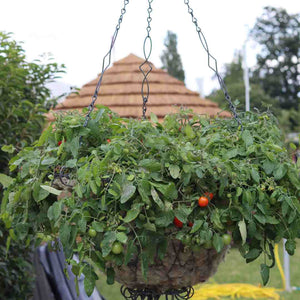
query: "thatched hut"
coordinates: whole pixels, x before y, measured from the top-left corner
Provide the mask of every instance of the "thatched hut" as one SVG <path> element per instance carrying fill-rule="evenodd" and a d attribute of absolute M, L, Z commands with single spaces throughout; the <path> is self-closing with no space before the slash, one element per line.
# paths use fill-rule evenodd
<path fill-rule="evenodd" d="M 138 118 L 142 116 L 142 102 L 141 87 L 143 76 L 139 69 L 140 64 L 145 61 L 132 53 L 126 57 L 116 62 L 105 72 L 99 94 L 96 104 L 102 104 L 108 107 L 123 117 L 131 117 Z M 152 112 L 156 114 L 160 120 L 168 113 L 177 111 L 179 106 L 190 108 L 196 113 L 208 115 L 212 117 L 220 113 L 220 109 L 217 104 L 209 100 L 201 98 L 197 92 L 189 90 L 185 87 L 184 83 L 169 75 L 165 70 L 157 68 L 152 64 L 152 70 L 148 77 L 150 86 L 150 94 L 147 106 L 147 116 Z M 90 104 L 91 98 L 94 92 L 99 78 L 97 78 L 83 85 L 79 94 L 72 94 L 56 107 L 54 111 L 74 110 L 75 109 L 80 110 Z M 53 114 L 49 112 L 48 117 L 49 122 L 53 120 Z M 221 116 L 230 116 L 229 112 L 222 112 Z"/>

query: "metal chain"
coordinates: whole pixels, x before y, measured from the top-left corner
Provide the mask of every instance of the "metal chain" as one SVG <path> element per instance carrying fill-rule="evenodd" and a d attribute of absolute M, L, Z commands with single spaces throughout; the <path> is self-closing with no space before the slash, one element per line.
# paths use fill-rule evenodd
<path fill-rule="evenodd" d="M 152 70 L 152 66 L 150 62 L 148 61 L 150 57 L 152 50 L 152 40 L 150 35 L 152 18 L 151 17 L 152 9 L 151 5 L 153 1 L 154 0 L 148 0 L 148 4 L 149 4 L 147 11 L 148 11 L 148 15 L 147 19 L 148 25 L 146 29 L 147 29 L 147 35 L 144 41 L 143 48 L 144 56 L 145 60 L 139 67 L 140 70 L 144 76 L 144 78 L 142 82 L 141 95 L 142 95 L 143 103 L 142 109 L 143 119 L 146 119 L 146 115 L 147 105 L 148 100 L 150 91 L 148 78 L 147 78 L 149 74 Z M 148 54 L 146 54 L 146 51 L 147 41 L 149 44 Z M 144 72 L 143 67 L 144 65 L 148 66 L 148 71 L 147 68 Z"/>
<path fill-rule="evenodd" d="M 220 75 L 218 71 L 218 66 L 216 58 L 212 56 L 209 50 L 207 42 L 205 37 L 201 29 L 198 24 L 197 18 L 194 15 L 193 10 L 190 5 L 188 0 L 184 0 L 184 4 L 186 4 L 188 8 L 188 13 L 191 15 L 192 21 L 195 25 L 200 41 L 204 49 L 207 53 L 208 57 L 208 65 L 210 69 L 214 71 L 216 75 L 219 82 L 220 86 L 229 105 L 229 107 L 233 115 L 237 122 L 241 127 L 242 129 L 242 123 L 237 114 L 235 105 L 233 104 L 224 81 Z M 212 60 L 212 65 L 211 63 Z"/>
<path fill-rule="evenodd" d="M 111 43 L 110 48 L 106 55 L 104 56 L 102 66 L 102 71 L 93 96 L 92 95 L 92 100 L 89 106 L 88 107 L 88 111 L 86 116 L 85 121 L 83 126 L 86 127 L 90 118 L 91 113 L 94 109 L 95 102 L 96 102 L 104 74 L 110 65 L 111 61 L 111 53 L 115 43 L 116 39 L 117 38 L 121 23 L 122 23 L 124 14 L 126 13 L 126 7 L 129 3 L 129 0 L 124 0 L 124 4 L 122 9 L 121 10 L 121 14 L 118 20 L 118 23 L 114 32 Z M 108 61 L 106 64 L 106 59 L 108 59 Z"/>

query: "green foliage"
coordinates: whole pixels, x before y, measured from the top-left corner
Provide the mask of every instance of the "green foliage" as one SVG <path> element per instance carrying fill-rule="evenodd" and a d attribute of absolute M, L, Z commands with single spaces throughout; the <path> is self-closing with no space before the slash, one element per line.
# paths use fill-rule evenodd
<path fill-rule="evenodd" d="M 162 124 L 121 118 L 105 107 L 98 107 L 99 111 L 93 113 L 87 127 L 83 128 L 84 116 L 73 112 L 63 115 L 57 115 L 57 119 L 31 147 L 27 147 L 10 160 L 10 169 L 19 171 L 7 188 L 2 204 L 1 217 L 6 224 L 12 227 L 14 239 L 19 240 L 38 238 L 37 242 L 60 239 L 67 257 L 71 262 L 73 253 L 78 253 L 80 261 L 74 269 L 77 276 L 86 269 L 86 261 L 92 260 L 98 268 L 107 273 L 110 285 L 114 279 L 114 267 L 128 262 L 134 253 L 138 253 L 145 279 L 147 275 L 148 264 L 152 262 L 156 253 L 163 259 L 168 241 L 175 239 L 181 240 L 187 250 L 192 251 L 197 247 L 212 247 L 221 252 L 224 246 L 223 235 L 230 231 L 235 244 L 239 245 L 242 256 L 250 263 L 264 252 L 266 260 L 262 269 L 263 282 L 267 281 L 268 270 L 274 265 L 273 244 L 284 238 L 288 239 L 287 248 L 291 255 L 296 248 L 295 239 L 300 236 L 300 187 L 299 168 L 291 161 L 282 141 L 282 136 L 273 116 L 269 114 L 244 113 L 241 117 L 244 129 L 241 133 L 233 119 L 210 119 L 186 111 L 166 116 Z M 207 207 L 198 207 L 198 198 L 208 192 L 213 194 Z M 95 273 L 90 273 L 85 286 L 89 294 L 96 279 Z M 182 229 L 173 225 L 175 215 L 183 224 Z M 114 246 L 116 242 L 124 245 L 115 252 Z M 97 233 L 95 237 L 88 233 L 92 227 Z M 194 226 L 188 226 L 188 222 L 192 222 Z M 62 191 L 57 198 L 58 190 Z"/>
<path fill-rule="evenodd" d="M 254 40 L 259 43 L 262 48 L 261 52 L 257 56 L 257 66 L 254 75 L 254 77 L 268 95 L 277 100 L 282 108 L 287 109 L 294 109 L 299 111 L 299 98 L 300 100 L 299 90 L 300 86 L 299 73 L 300 25 L 300 14 L 288 14 L 286 10 L 281 8 L 265 7 L 262 16 L 258 18 L 254 27 L 251 33 Z"/>
<path fill-rule="evenodd" d="M 45 87 L 45 84 L 56 78 L 56 74 L 60 72 L 57 64 L 51 63 L 44 65 L 37 61 L 31 63 L 26 61 L 25 53 L 21 46 L 11 38 L 11 34 L 0 32 L 0 144 L 2 147 L 0 150 L 0 169 L 2 174 L 0 176 L 0 204 L 2 196 L 2 189 L 8 186 L 11 182 L 9 175 L 8 163 L 13 153 L 30 144 L 39 137 L 43 129 L 45 122 L 43 114 L 55 103 L 55 98 L 51 101 L 47 101 L 50 97 L 50 93 L 49 89 Z M 33 271 L 30 262 L 30 251 L 25 249 L 24 240 L 27 233 L 28 226 L 20 224 L 16 229 L 17 234 L 24 241 L 20 242 L 14 242 L 15 237 L 12 231 L 5 230 L 4 223 L 0 222 L 0 299 L 27 299 L 32 292 Z M 34 199 L 40 201 L 47 197 L 49 193 L 45 194 L 46 191 L 39 189 L 36 184 L 33 194 Z M 26 174 L 30 167 L 28 163 L 23 170 L 23 174 Z M 10 228 L 9 222 L 6 222 L 6 228 Z M 26 197 L 30 195 L 25 191 Z M 11 250 L 7 253 L 8 247 Z"/>
<path fill-rule="evenodd" d="M 177 36 L 174 32 L 168 31 L 165 40 L 164 45 L 166 48 L 160 57 L 163 65 L 163 68 L 166 69 L 169 74 L 174 77 L 184 82 L 185 78 L 185 74 L 183 68 L 181 58 L 177 50 Z"/>
<path fill-rule="evenodd" d="M 50 90 L 44 85 L 56 78 L 56 74 L 60 72 L 60 68 L 56 63 L 51 63 L 44 65 L 38 62 L 27 62 L 24 51 L 20 44 L 11 39 L 11 35 L 0 31 L 0 128 L 0 146 L 12 144 L 18 150 L 36 140 L 42 131 L 45 124 L 44 114 L 54 102 L 52 101 L 47 102 L 50 98 Z M 0 149 L 0 169 L 5 171 L 9 160 L 10 154 Z"/>

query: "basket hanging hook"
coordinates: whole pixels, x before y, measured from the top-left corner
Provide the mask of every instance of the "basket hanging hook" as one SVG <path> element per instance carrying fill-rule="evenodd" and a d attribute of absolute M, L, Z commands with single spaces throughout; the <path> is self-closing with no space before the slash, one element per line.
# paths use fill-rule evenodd
<path fill-rule="evenodd" d="M 143 119 L 146 119 L 146 115 L 147 105 L 148 100 L 150 91 L 149 85 L 148 76 L 152 70 L 152 65 L 149 61 L 150 56 L 152 51 L 152 40 L 150 34 L 152 17 L 151 19 L 152 8 L 151 3 L 152 5 L 153 0 L 148 0 L 148 10 L 147 8 L 148 13 L 147 22 L 148 22 L 147 31 L 147 35 L 144 41 L 143 47 L 143 51 L 145 60 L 139 67 L 139 68 L 142 73 L 144 77 L 142 83 L 141 93 L 143 101 L 142 111 L 143 117 Z M 145 69 L 142 67 L 146 67 Z"/>
<path fill-rule="evenodd" d="M 198 21 L 194 14 L 193 10 L 190 5 L 189 0 L 184 0 L 184 4 L 186 4 L 188 9 L 188 13 L 191 15 L 192 21 L 194 24 L 199 37 L 201 43 L 208 56 L 208 67 L 212 70 L 213 70 L 216 75 L 219 82 L 219 84 L 229 105 L 229 108 L 238 124 L 243 128 L 242 123 L 240 119 L 237 114 L 235 105 L 233 104 L 224 81 L 220 75 L 218 71 L 218 66 L 216 58 L 210 53 L 206 39 L 201 29 L 198 24 Z"/>

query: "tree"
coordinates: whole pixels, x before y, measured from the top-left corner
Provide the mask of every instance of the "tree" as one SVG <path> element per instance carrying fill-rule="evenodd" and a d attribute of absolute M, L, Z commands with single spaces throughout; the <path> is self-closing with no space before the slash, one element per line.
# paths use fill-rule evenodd
<path fill-rule="evenodd" d="M 179 54 L 177 50 L 177 36 L 174 32 L 168 31 L 164 43 L 164 45 L 166 48 L 163 52 L 160 58 L 162 62 L 164 70 L 165 68 L 169 74 L 174 77 L 184 82 L 185 78 L 185 74 L 183 68 L 181 59 Z"/>
<path fill-rule="evenodd" d="M 242 58 L 240 53 L 236 53 L 233 61 L 229 64 L 225 65 L 225 70 L 223 74 L 223 78 L 228 90 L 232 100 L 239 100 L 240 104 L 239 107 L 241 110 L 245 110 L 245 88 L 243 78 Z M 275 99 L 272 98 L 264 92 L 264 91 L 251 77 L 250 104 L 251 110 L 255 109 L 262 110 L 266 110 L 268 107 L 273 113 L 278 114 L 278 105 Z M 221 108 L 228 109 L 226 100 L 225 100 L 223 92 L 219 89 L 220 90 L 215 90 L 207 97 L 211 100 L 218 103 Z"/>
<path fill-rule="evenodd" d="M 253 78 L 256 78 L 256 82 L 259 83 L 266 93 L 277 100 L 282 108 L 299 110 L 300 86 L 300 14 L 288 14 L 286 10 L 279 8 L 269 7 L 265 7 L 262 16 L 258 18 L 254 27 L 251 32 L 252 37 L 259 43 L 262 48 L 260 52 L 257 56 L 257 64 Z"/>
<path fill-rule="evenodd" d="M 12 151 L 18 151 L 25 146 L 29 144 L 39 137 L 45 125 L 45 119 L 43 115 L 56 100 L 48 101 L 50 97 L 50 90 L 44 85 L 48 82 L 56 78 L 57 74 L 62 71 L 64 66 L 59 66 L 55 63 L 42 64 L 38 61 L 32 62 L 27 62 L 24 51 L 20 45 L 12 39 L 10 34 L 0 32 L 0 146 L 11 144 L 14 146 L 4 146 L 0 151 L 0 167 L 1 173 L 9 174 L 8 163 Z M 32 284 L 32 267 L 30 261 L 30 252 L 21 244 L 14 242 L 14 237 L 5 228 L 4 224 L 0 222 L 0 299 L 28 299 L 31 292 Z M 2 187 L 0 184 L 0 204 L 2 196 Z M 10 249 L 8 253 L 6 249 L 10 244 Z"/>

